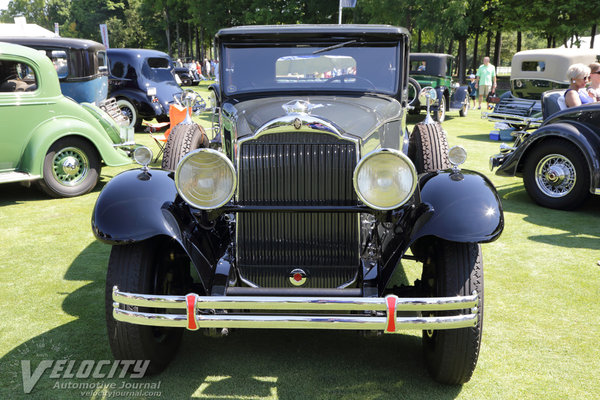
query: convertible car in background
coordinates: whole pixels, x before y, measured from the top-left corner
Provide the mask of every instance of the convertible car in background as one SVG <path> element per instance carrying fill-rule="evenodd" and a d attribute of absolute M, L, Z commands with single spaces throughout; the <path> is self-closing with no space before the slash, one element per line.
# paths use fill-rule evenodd
<path fill-rule="evenodd" d="M 506 176 L 521 176 L 526 190 L 530 197 L 539 204 L 546 207 L 567 210 L 579 207 L 591 194 L 600 195 L 600 104 L 589 104 L 562 110 L 558 104 L 560 99 L 564 97 L 564 89 L 545 92 L 542 96 L 542 114 L 540 126 L 534 130 L 528 129 L 518 130 L 513 133 L 516 138 L 514 145 L 501 144 L 500 153 L 490 157 L 490 169 L 498 167 L 496 174 Z"/>
<path fill-rule="evenodd" d="M 522 51 L 514 54 L 511 65 L 511 91 L 504 93 L 492 111 L 488 113 L 482 113 L 482 117 L 494 122 L 503 122 L 518 129 L 539 127 L 544 120 L 541 99 L 544 92 L 557 89 L 565 89 L 570 85 L 566 75 L 569 66 L 576 63 L 582 63 L 587 65 L 598 60 L 598 50 L 593 50 L 553 48 Z M 557 105 L 560 110 L 567 107 L 560 100 Z"/>

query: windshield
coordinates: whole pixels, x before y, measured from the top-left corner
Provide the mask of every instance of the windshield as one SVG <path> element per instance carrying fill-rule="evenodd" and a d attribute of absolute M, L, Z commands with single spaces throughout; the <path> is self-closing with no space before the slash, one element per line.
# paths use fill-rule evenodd
<path fill-rule="evenodd" d="M 168 82 L 172 81 L 175 82 L 175 79 L 172 73 L 172 68 L 170 60 L 166 58 L 156 57 L 149 57 L 142 67 L 142 74 L 150 80 L 157 82 Z"/>
<path fill-rule="evenodd" d="M 319 45 L 301 44 L 258 47 L 244 47 L 237 45 L 225 45 L 223 55 L 223 83 L 226 94 L 266 91 L 288 91 L 311 90 L 375 92 L 394 95 L 397 91 L 400 76 L 399 61 L 399 49 L 397 43 L 375 43 L 359 44 L 352 41 L 338 45 L 334 44 Z"/>

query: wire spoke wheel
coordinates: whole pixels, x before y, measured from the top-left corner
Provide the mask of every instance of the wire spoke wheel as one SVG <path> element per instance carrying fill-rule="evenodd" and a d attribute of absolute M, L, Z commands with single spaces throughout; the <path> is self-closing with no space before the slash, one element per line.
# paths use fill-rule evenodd
<path fill-rule="evenodd" d="M 540 160 L 536 167 L 535 174 L 535 180 L 538 187 L 545 195 L 556 198 L 565 196 L 572 191 L 576 183 L 576 170 L 572 162 L 567 158 L 560 154 L 549 154 Z"/>

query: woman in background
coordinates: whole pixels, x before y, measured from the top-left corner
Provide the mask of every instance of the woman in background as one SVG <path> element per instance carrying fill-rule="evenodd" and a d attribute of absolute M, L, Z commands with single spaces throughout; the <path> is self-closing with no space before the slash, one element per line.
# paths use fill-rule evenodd
<path fill-rule="evenodd" d="M 595 100 L 590 97 L 585 89 L 586 84 L 589 80 L 591 70 L 589 66 L 579 63 L 570 66 L 567 72 L 567 76 L 571 83 L 569 87 L 564 94 L 567 107 L 574 107 L 595 102 Z"/>

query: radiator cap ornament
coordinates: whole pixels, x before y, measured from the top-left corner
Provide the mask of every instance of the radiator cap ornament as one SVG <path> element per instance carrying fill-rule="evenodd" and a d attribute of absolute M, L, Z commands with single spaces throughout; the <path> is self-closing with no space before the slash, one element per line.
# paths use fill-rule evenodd
<path fill-rule="evenodd" d="M 292 285 L 297 286 L 301 286 L 305 284 L 307 279 L 307 275 L 305 271 L 299 268 L 296 268 L 291 271 L 289 275 L 289 279 Z"/>

